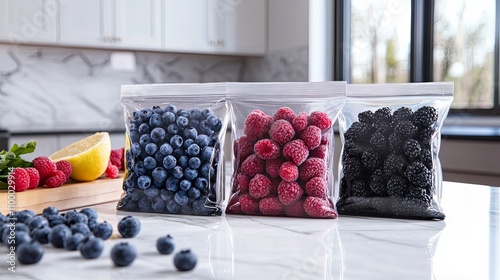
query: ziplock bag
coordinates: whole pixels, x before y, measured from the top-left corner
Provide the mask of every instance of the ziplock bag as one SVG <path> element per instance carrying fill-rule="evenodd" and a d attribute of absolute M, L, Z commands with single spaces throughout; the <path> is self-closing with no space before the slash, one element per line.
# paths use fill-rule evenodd
<path fill-rule="evenodd" d="M 347 85 L 347 100 L 339 118 L 340 130 L 343 145 L 339 167 L 339 199 L 336 204 L 339 213 L 344 214 L 388 217 L 443 220 L 445 216 L 440 206 L 442 179 L 442 171 L 438 156 L 440 145 L 440 129 L 447 114 L 453 98 L 453 83 L 410 83 L 406 84 L 359 84 Z"/>
<path fill-rule="evenodd" d="M 124 192 L 117 206 L 118 210 L 175 214 L 210 215 L 218 215 L 222 214 L 223 198 L 223 148 L 228 119 L 228 112 L 225 100 L 225 84 L 173 84 L 127 85 L 121 87 L 121 102 L 124 112 L 128 144 L 126 150 L 126 174 L 123 184 Z"/>
<path fill-rule="evenodd" d="M 230 199 L 226 212 L 230 214 L 238 214 L 330 218 L 336 218 L 337 214 L 333 202 L 333 151 L 334 143 L 332 125 L 336 119 L 345 101 L 345 82 L 320 82 L 318 83 L 228 83 L 227 98 L 230 105 L 233 152 L 232 156 L 233 168 Z"/>

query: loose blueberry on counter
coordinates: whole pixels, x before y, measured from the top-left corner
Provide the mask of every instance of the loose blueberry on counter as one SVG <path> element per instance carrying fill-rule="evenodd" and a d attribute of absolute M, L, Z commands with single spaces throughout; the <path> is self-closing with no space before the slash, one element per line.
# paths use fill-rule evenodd
<path fill-rule="evenodd" d="M 60 224 L 53 227 L 49 235 L 49 240 L 52 245 L 56 248 L 64 248 L 64 240 L 72 235 L 70 228 L 64 224 Z"/>
<path fill-rule="evenodd" d="M 81 254 L 83 258 L 88 259 L 94 259 L 99 257 L 102 253 L 104 249 L 104 241 L 100 238 L 97 237 L 89 239 L 80 245 L 79 248 Z"/>
<path fill-rule="evenodd" d="M 90 208 L 84 208 L 80 210 L 80 214 L 81 213 L 85 215 L 86 215 L 89 221 L 92 219 L 97 220 L 98 216 L 98 214 L 94 209 Z"/>
<path fill-rule="evenodd" d="M 42 216 L 43 216 L 47 218 L 49 216 L 53 215 L 57 215 L 58 213 L 58 209 L 56 207 L 50 206 L 42 210 Z"/>
<path fill-rule="evenodd" d="M 4 230 L 2 240 L 5 246 L 8 248 L 13 245 L 15 245 L 15 249 L 17 252 L 17 250 L 21 244 L 25 243 L 29 243 L 31 240 L 31 238 L 28 231 L 19 231 L 15 230 L 15 236 L 13 237 L 12 236 L 10 230 Z M 13 243 L 12 241 L 12 237 L 13 239 L 14 241 Z"/>
<path fill-rule="evenodd" d="M 126 238 L 130 238 L 134 237 L 139 233 L 141 229 L 141 225 L 140 221 L 136 218 L 132 216 L 127 216 L 123 218 L 122 218 L 118 224 L 118 230 L 122 237 Z"/>
<path fill-rule="evenodd" d="M 42 216 L 35 216 L 27 221 L 26 223 L 31 231 L 37 228 L 45 226 L 48 226 L 49 224 L 46 218 Z"/>
<path fill-rule="evenodd" d="M 76 233 L 71 236 L 65 239 L 64 242 L 64 248 L 69 251 L 76 251 L 82 242 L 84 242 L 86 238 L 83 234 L 79 233 Z"/>
<path fill-rule="evenodd" d="M 106 240 L 110 238 L 112 234 L 113 230 L 112 226 L 108 223 L 105 221 L 102 223 L 100 223 L 95 226 L 93 232 L 95 237 L 98 237 L 104 240 Z"/>
<path fill-rule="evenodd" d="M 60 224 L 61 224 L 65 225 L 67 221 L 66 220 L 64 217 L 58 214 L 54 214 L 56 215 L 51 215 L 46 217 L 48 221 L 49 225 L 49 227 L 53 228 L 54 227 Z"/>
<path fill-rule="evenodd" d="M 38 263 L 41 259 L 43 257 L 44 251 L 43 247 L 36 241 L 30 241 L 32 242 L 28 242 L 18 245 L 16 253 L 17 253 L 19 262 L 26 265 Z"/>
<path fill-rule="evenodd" d="M 111 252 L 111 258 L 115 266 L 122 267 L 129 266 L 135 259 L 137 255 L 136 248 L 131 245 L 125 242 L 124 242 L 116 244 L 112 249 Z"/>
<path fill-rule="evenodd" d="M 183 251 L 177 253 L 174 258 L 174 264 L 178 271 L 189 271 L 195 268 L 195 267 L 197 263 L 197 259 L 196 255 L 189 250 L 181 250 Z"/>
<path fill-rule="evenodd" d="M 77 213 L 72 215 L 67 219 L 68 225 L 70 225 L 70 226 L 77 223 L 82 223 L 86 224 L 88 223 L 88 219 L 86 215 L 81 213 L 75 212 Z"/>
<path fill-rule="evenodd" d="M 166 255 L 170 254 L 174 251 L 175 247 L 175 245 L 173 241 L 173 239 L 170 235 L 166 235 L 168 236 L 158 238 L 156 244 L 157 249 L 160 254 L 164 254 Z"/>
<path fill-rule="evenodd" d="M 43 227 L 37 228 L 33 230 L 31 235 L 33 240 L 37 241 L 41 244 L 48 244 L 49 242 L 49 237 L 51 230 L 51 228 L 47 226 L 45 226 Z"/>
<path fill-rule="evenodd" d="M 14 217 L 16 218 L 16 222 L 19 223 L 24 223 L 28 221 L 30 219 L 36 216 L 34 212 L 30 210 L 24 210 L 14 213 Z"/>
<path fill-rule="evenodd" d="M 71 225 L 70 230 L 71 228 L 72 234 L 80 233 L 86 237 L 88 237 L 91 235 L 91 231 L 88 225 L 83 223 L 78 223 Z"/>

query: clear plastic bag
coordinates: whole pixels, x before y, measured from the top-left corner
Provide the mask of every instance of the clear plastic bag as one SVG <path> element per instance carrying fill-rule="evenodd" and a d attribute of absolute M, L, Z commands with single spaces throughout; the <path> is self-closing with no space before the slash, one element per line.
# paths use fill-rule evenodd
<path fill-rule="evenodd" d="M 340 132 L 343 145 L 339 167 L 339 198 L 336 205 L 340 214 L 422 219 L 432 219 L 443 220 L 445 216 L 440 206 L 442 178 L 442 171 L 438 155 L 440 146 L 440 129 L 447 114 L 453 98 L 453 83 L 410 83 L 408 84 L 359 84 L 347 86 L 347 100 L 339 118 Z"/>
<path fill-rule="evenodd" d="M 228 119 L 228 112 L 225 100 L 225 83 L 217 84 L 170 84 L 130 85 L 122 86 L 121 99 L 125 119 L 128 144 L 126 148 L 126 174 L 123 184 L 124 192 L 117 206 L 118 210 L 175 214 L 210 215 L 221 215 L 224 197 L 223 174 L 223 148 Z"/>
<path fill-rule="evenodd" d="M 233 172 L 231 183 L 231 194 L 226 213 L 237 214 L 328 218 L 336 218 L 337 214 L 333 201 L 333 151 L 334 143 L 332 126 L 345 102 L 345 82 L 322 82 L 318 83 L 228 83 L 227 99 L 230 105 L 232 132 L 232 152 Z"/>

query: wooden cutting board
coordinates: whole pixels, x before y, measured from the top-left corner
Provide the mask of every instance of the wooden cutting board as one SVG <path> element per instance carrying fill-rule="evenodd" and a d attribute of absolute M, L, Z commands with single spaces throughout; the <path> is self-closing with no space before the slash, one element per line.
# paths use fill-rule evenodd
<path fill-rule="evenodd" d="M 119 200 L 122 193 L 123 174 L 119 174 L 121 175 L 115 179 L 103 178 L 90 182 L 69 182 L 62 186 L 57 188 L 53 188 L 41 187 L 34 189 L 21 192 L 15 193 L 15 210 L 19 211 L 27 209 L 33 210 L 37 214 L 41 214 L 44 208 L 50 206 L 54 206 L 61 210 L 67 210 L 84 207 L 97 204 L 115 201 Z M 8 205 L 9 201 L 8 192 L 2 189 L 0 192 L 0 212 L 6 215 L 9 211 Z"/>

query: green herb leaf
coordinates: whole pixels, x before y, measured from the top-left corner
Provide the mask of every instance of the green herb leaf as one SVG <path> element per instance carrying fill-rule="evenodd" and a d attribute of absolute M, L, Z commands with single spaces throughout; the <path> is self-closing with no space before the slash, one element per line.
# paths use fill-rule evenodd
<path fill-rule="evenodd" d="M 36 146 L 36 142 L 35 140 L 31 140 L 19 146 L 16 144 L 15 144 L 11 147 L 10 152 L 14 153 L 17 156 L 19 156 L 23 154 L 27 154 L 31 153 L 35 150 Z"/>

